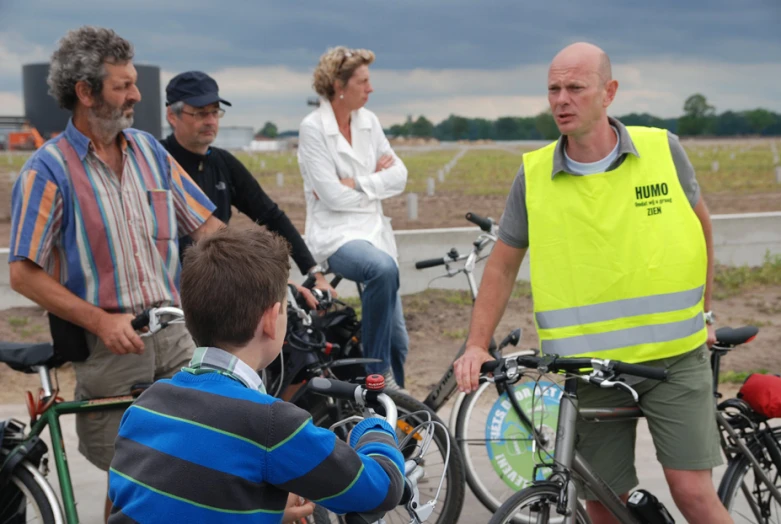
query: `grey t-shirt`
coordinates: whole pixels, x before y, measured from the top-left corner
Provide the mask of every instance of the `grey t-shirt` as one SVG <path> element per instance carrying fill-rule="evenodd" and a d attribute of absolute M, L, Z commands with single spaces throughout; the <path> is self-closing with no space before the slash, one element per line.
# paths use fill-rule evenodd
<path fill-rule="evenodd" d="M 500 220 L 498 236 L 504 243 L 515 248 L 529 248 L 528 219 L 525 197 L 526 189 L 523 163 L 521 165 L 510 191 L 504 212 Z M 694 169 L 676 135 L 668 132 L 669 145 L 679 181 L 688 200 L 693 208 L 697 203 L 700 197 L 700 189 L 696 179 Z M 609 118 L 610 123 L 619 131 L 619 146 L 618 157 L 607 170 L 612 171 L 621 165 L 629 153 L 639 156 L 637 151 L 625 126 L 615 119 Z M 566 172 L 566 161 L 564 153 L 564 142 L 561 137 L 555 147 L 552 177 L 560 172 Z"/>

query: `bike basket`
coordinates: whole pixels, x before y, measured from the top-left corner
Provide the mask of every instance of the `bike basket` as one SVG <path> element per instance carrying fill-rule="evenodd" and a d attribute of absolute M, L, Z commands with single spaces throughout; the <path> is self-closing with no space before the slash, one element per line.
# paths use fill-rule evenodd
<path fill-rule="evenodd" d="M 741 387 L 737 395 L 741 399 L 748 403 L 754 411 L 768 418 L 776 418 L 781 417 L 781 377 L 773 375 L 755 374 L 751 374 Z"/>

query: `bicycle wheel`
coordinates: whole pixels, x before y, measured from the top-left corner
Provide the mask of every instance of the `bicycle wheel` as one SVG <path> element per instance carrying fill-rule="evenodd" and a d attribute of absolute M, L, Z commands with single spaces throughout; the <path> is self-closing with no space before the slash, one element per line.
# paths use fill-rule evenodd
<path fill-rule="evenodd" d="M 488 524 L 558 524 L 564 522 L 564 516 L 557 513 L 556 506 L 559 496 L 559 490 L 551 486 L 532 486 L 524 489 L 514 494 L 503 504 L 498 508 Z M 590 524 L 591 522 L 583 506 L 578 501 L 576 517 L 576 524 Z"/>
<path fill-rule="evenodd" d="M 555 429 L 557 424 L 560 389 L 548 382 L 539 382 L 539 389 L 535 387 L 536 380 L 530 378 L 513 385 L 515 396 L 523 410 L 549 441 L 543 449 L 534 445 L 533 438 L 515 413 L 505 393 L 500 396 L 494 384 L 486 382 L 464 399 L 457 416 L 456 437 L 464 462 L 467 483 L 480 502 L 491 512 L 495 512 L 501 504 L 519 490 L 531 485 L 535 465 L 546 459 L 548 453 L 552 454 L 555 441 Z M 546 471 L 538 470 L 537 480 L 544 479 Z"/>
<path fill-rule="evenodd" d="M 738 455 L 730 462 L 719 486 L 719 493 L 720 499 L 731 515 L 736 524 L 745 523 L 781 523 L 781 506 L 772 495 L 768 487 L 757 476 L 748 458 L 742 455 Z M 760 463 L 764 472 L 777 489 L 781 489 L 781 474 L 773 462 L 768 449 L 756 441 L 749 445 L 750 450 Z M 772 436 L 781 449 L 781 428 L 772 429 Z"/>
<path fill-rule="evenodd" d="M 57 509 L 56 514 L 59 515 L 59 504 L 57 500 L 51 501 L 49 497 L 54 496 L 48 484 L 40 485 L 41 479 L 36 478 L 30 470 L 34 466 L 28 466 L 26 462 L 20 464 L 15 470 L 11 477 L 10 482 L 0 493 L 0 524 L 17 524 L 21 523 L 52 524 L 58 521 L 55 515 L 54 504 Z"/>
<path fill-rule="evenodd" d="M 465 488 L 464 467 L 454 439 L 442 427 L 437 427 L 434 433 L 433 441 L 421 463 L 425 473 L 418 483 L 421 504 L 434 500 L 444 468 L 448 442 L 450 442 L 450 454 L 447 471 L 434 511 L 428 521 L 440 524 L 451 524 L 457 522 L 463 506 Z M 384 391 L 393 400 L 397 407 L 399 419 L 404 419 L 410 426 L 403 424 L 397 425 L 397 435 L 400 442 L 406 436 L 405 429 L 409 431 L 427 418 L 423 416 L 408 416 L 424 410 L 432 415 L 432 420 L 441 421 L 434 413 L 421 402 L 405 394 L 389 390 Z M 385 515 L 385 521 L 389 524 L 409 524 L 410 517 L 404 507 L 399 507 Z M 314 516 L 316 524 L 340 524 L 344 522 L 343 518 L 329 512 L 327 521 L 318 510 Z M 411 455 L 414 451 L 413 447 L 408 447 L 403 450 L 405 457 Z M 327 426 L 328 418 L 320 418 L 318 425 Z M 425 432 L 431 429 L 418 431 L 425 439 Z"/>

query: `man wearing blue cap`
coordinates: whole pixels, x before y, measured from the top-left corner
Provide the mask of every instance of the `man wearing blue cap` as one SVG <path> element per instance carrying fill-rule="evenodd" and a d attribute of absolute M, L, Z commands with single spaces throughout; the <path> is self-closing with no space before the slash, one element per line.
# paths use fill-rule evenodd
<path fill-rule="evenodd" d="M 227 224 L 230 219 L 232 205 L 256 222 L 281 235 L 290 243 L 294 260 L 303 274 L 314 273 L 317 288 L 332 290 L 324 278 L 321 269 L 316 263 L 301 236 L 287 216 L 263 190 L 257 181 L 240 161 L 228 151 L 210 146 L 218 134 L 219 120 L 226 112 L 220 105 L 231 106 L 229 102 L 219 97 L 217 81 L 201 71 L 188 71 L 175 76 L 169 83 L 166 90 L 167 119 L 173 130 L 172 134 L 162 140 L 162 144 L 206 194 L 217 207 L 214 215 Z M 187 236 L 180 240 L 180 250 L 181 254 L 193 242 Z"/>

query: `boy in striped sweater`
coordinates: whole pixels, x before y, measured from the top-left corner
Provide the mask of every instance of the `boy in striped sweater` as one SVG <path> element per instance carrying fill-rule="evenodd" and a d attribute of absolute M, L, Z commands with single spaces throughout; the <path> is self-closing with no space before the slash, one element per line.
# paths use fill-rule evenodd
<path fill-rule="evenodd" d="M 258 227 L 242 231 L 230 228 L 221 230 L 188 250 L 181 281 L 182 302 L 187 327 L 199 346 L 189 366 L 170 379 L 157 381 L 124 413 L 111 462 L 109 493 L 113 506 L 109 523 L 166 523 L 182 522 L 281 523 L 312 513 L 313 503 L 298 505 L 298 494 L 337 513 L 387 511 L 393 509 L 402 497 L 404 460 L 398 449 L 394 428 L 379 418 L 366 419 L 352 430 L 349 446 L 327 430 L 315 426 L 306 411 L 267 395 L 256 371 L 270 364 L 281 351 L 287 323 L 286 288 L 289 270 L 289 248 L 283 239 Z"/>

